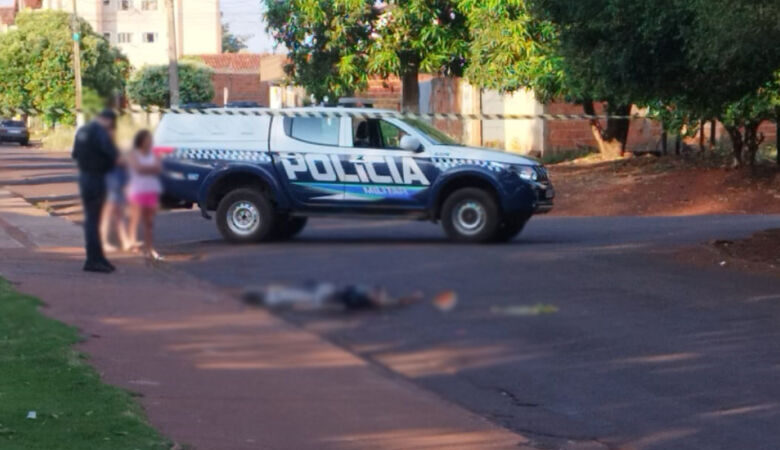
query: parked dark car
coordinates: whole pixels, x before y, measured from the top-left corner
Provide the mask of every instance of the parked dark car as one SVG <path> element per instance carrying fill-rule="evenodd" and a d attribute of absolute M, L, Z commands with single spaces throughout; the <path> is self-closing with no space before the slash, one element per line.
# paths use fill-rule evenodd
<path fill-rule="evenodd" d="M 15 142 L 25 146 L 29 144 L 29 132 L 24 121 L 14 120 L 6 120 L 0 120 L 0 142 Z"/>

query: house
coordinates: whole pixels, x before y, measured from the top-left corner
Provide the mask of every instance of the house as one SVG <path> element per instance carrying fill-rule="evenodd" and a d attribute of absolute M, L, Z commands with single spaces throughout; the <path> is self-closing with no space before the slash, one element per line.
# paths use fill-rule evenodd
<path fill-rule="evenodd" d="M 138 68 L 145 65 L 166 64 L 168 60 L 168 48 L 167 17 L 165 7 L 165 0 L 76 0 L 79 16 L 88 21 L 96 32 L 103 35 L 110 43 L 118 47 L 128 58 L 133 67 Z M 178 55 L 221 53 L 221 44 L 222 32 L 220 19 L 219 0 L 174 0 L 175 28 Z M 72 0 L 37 0 L 40 9 L 71 11 Z"/>
<path fill-rule="evenodd" d="M 266 55 L 249 53 L 240 53 L 232 54 L 227 53 L 223 54 L 205 54 L 188 57 L 188 59 L 196 60 L 212 69 L 212 82 L 216 93 L 212 103 L 222 106 L 229 102 L 246 101 L 255 102 L 263 106 L 269 106 L 269 82 L 261 80 L 260 72 L 261 60 Z"/>

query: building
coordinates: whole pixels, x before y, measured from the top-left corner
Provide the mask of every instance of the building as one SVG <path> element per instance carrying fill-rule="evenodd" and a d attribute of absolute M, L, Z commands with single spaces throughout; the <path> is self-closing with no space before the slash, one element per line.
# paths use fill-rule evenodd
<path fill-rule="evenodd" d="M 89 22 L 97 33 L 101 34 L 126 55 L 133 66 L 137 68 L 147 65 L 164 64 L 168 63 L 168 48 L 167 19 L 164 0 L 76 0 L 79 16 Z M 177 51 L 178 55 L 221 53 L 221 29 L 219 0 L 174 0 Z M 38 0 L 41 9 L 72 11 L 72 0 Z"/>
<path fill-rule="evenodd" d="M 267 55 L 248 53 L 241 53 L 233 54 L 226 53 L 222 54 L 207 54 L 187 57 L 198 61 L 212 69 L 212 82 L 216 93 L 212 103 L 223 107 L 227 102 L 246 101 L 255 102 L 262 106 L 269 106 L 270 102 L 269 95 L 269 82 L 261 80 L 260 71 L 261 59 Z"/>

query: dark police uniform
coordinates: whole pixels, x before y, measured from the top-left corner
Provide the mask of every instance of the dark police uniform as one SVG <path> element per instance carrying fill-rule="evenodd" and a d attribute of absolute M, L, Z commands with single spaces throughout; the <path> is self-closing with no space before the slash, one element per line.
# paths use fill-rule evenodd
<path fill-rule="evenodd" d="M 108 132 L 100 123 L 93 121 L 77 130 L 72 157 L 77 161 L 80 173 L 79 184 L 85 215 L 84 228 L 87 258 L 87 265 L 102 264 L 107 263 L 103 251 L 99 233 L 99 226 L 106 195 L 106 174 L 115 167 L 118 156 L 118 151 Z"/>

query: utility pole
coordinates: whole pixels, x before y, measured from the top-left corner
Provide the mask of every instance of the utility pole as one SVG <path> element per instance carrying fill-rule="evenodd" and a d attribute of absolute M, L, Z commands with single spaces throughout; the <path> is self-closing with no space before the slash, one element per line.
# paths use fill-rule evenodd
<path fill-rule="evenodd" d="M 80 57 L 80 37 L 81 39 L 77 11 L 77 0 L 72 0 L 72 7 L 73 11 L 71 24 L 73 44 L 73 66 L 75 81 L 75 101 L 77 126 L 83 125 L 82 98 L 82 85 Z"/>
<path fill-rule="evenodd" d="M 168 50 L 169 64 L 169 80 L 170 102 L 170 107 L 178 107 L 180 102 L 179 95 L 179 86 L 176 33 L 175 26 L 174 0 L 165 0 L 167 17 Z"/>

